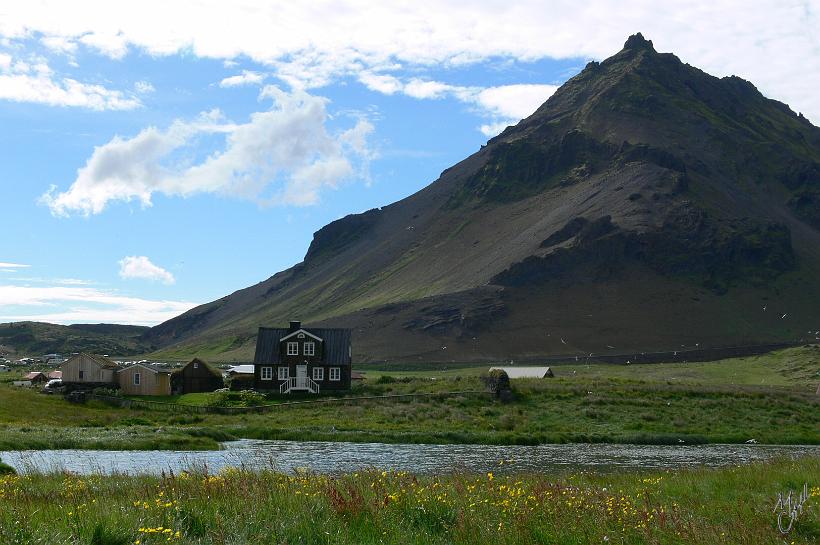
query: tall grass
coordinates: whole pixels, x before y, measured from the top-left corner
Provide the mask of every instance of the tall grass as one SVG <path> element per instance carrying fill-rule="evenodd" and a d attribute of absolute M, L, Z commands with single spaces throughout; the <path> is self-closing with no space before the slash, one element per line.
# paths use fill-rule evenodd
<path fill-rule="evenodd" d="M 694 470 L 608 474 L 502 475 L 503 460 L 497 472 L 424 477 L 406 473 L 373 470 L 334 476 L 299 473 L 287 475 L 271 471 L 251 472 L 233 468 L 214 475 L 205 471 L 164 475 L 160 477 L 118 475 L 81 477 L 69 474 L 0 476 L 0 543 L 33 545 L 58 543 L 129 544 L 145 545 L 162 543 L 209 544 L 337 543 L 498 544 L 527 543 L 594 544 L 783 544 L 771 510 L 777 493 L 810 483 L 811 496 L 786 543 L 807 544 L 820 540 L 820 458 L 803 459 L 714 470 Z"/>

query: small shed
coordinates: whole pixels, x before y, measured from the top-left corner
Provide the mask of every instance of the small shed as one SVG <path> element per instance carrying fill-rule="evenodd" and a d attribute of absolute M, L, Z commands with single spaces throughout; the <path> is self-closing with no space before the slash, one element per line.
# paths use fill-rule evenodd
<path fill-rule="evenodd" d="M 513 367 L 491 367 L 489 371 L 498 370 L 504 371 L 510 379 L 525 378 L 548 378 L 555 377 L 550 367 L 520 366 L 515 366 Z"/>
<path fill-rule="evenodd" d="M 154 368 L 140 364 L 135 364 L 120 370 L 117 374 L 119 381 L 120 390 L 123 394 L 130 395 L 171 395 L 171 372 L 167 370 Z"/>
<path fill-rule="evenodd" d="M 182 394 L 200 392 L 211 392 L 224 387 L 224 381 L 221 372 L 213 368 L 208 364 L 199 358 L 195 358 L 182 368 L 175 371 L 172 376 L 172 388 L 174 392 Z"/>
<path fill-rule="evenodd" d="M 48 379 L 46 375 L 42 372 L 30 372 L 23 376 L 23 381 L 27 381 L 32 385 L 46 382 Z"/>

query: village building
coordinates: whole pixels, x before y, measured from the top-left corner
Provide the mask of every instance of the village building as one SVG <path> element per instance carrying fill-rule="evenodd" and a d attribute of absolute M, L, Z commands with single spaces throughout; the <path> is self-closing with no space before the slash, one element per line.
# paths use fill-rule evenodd
<path fill-rule="evenodd" d="M 515 367 L 491 367 L 489 371 L 498 370 L 505 372 L 510 379 L 525 378 L 552 378 L 554 375 L 550 367 L 523 366 L 519 367 Z"/>
<path fill-rule="evenodd" d="M 171 395 L 171 372 L 167 370 L 151 367 L 141 364 L 135 364 L 119 370 L 117 374 L 120 390 L 124 395 Z"/>
<path fill-rule="evenodd" d="M 32 385 L 47 382 L 48 378 L 46 374 L 42 372 L 29 372 L 23 376 L 23 380 L 28 382 Z"/>
<path fill-rule="evenodd" d="M 351 330 L 334 328 L 303 328 L 299 321 L 292 321 L 289 328 L 259 328 L 254 361 L 254 388 L 258 390 L 273 390 L 281 393 L 302 392 L 317 393 L 328 391 L 350 390 L 351 381 L 351 363 L 352 359 Z"/>
<path fill-rule="evenodd" d="M 201 392 L 211 392 L 224 387 L 224 382 L 222 374 L 219 370 L 215 369 L 199 358 L 195 358 L 180 369 L 174 371 L 171 378 L 173 392 L 181 394 Z"/>
<path fill-rule="evenodd" d="M 78 387 L 92 388 L 97 387 L 113 387 L 117 385 L 117 378 L 116 373 L 119 368 L 116 363 L 109 359 L 101 356 L 80 353 L 71 357 L 62 364 L 59 369 L 62 373 L 63 384 Z"/>

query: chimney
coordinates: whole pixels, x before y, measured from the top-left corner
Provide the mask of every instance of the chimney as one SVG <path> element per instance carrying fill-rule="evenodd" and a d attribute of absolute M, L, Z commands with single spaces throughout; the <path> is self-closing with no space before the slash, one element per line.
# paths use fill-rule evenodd
<path fill-rule="evenodd" d="M 290 321 L 289 332 L 293 332 L 298 330 L 301 329 L 301 322 L 299 321 Z"/>

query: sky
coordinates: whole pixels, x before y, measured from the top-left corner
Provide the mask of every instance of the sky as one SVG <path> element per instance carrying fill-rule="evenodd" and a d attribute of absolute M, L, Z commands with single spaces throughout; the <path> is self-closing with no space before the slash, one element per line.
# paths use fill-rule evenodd
<path fill-rule="evenodd" d="M 618 2 L 418 0 L 411 2 L 329 1 L 99 1 L 5 0 L 0 6 L 0 296 L 0 322 L 32 320 L 66 324 L 103 322 L 154 325 L 192 308 L 263 280 L 301 261 L 316 230 L 333 220 L 405 198 L 434 181 L 443 170 L 479 149 L 489 138 L 528 115 L 590 60 L 601 60 L 617 52 L 630 34 L 641 31 L 657 48 L 717 76 L 738 75 L 820 125 L 820 1 L 664 2 L 622 0 Z"/>

